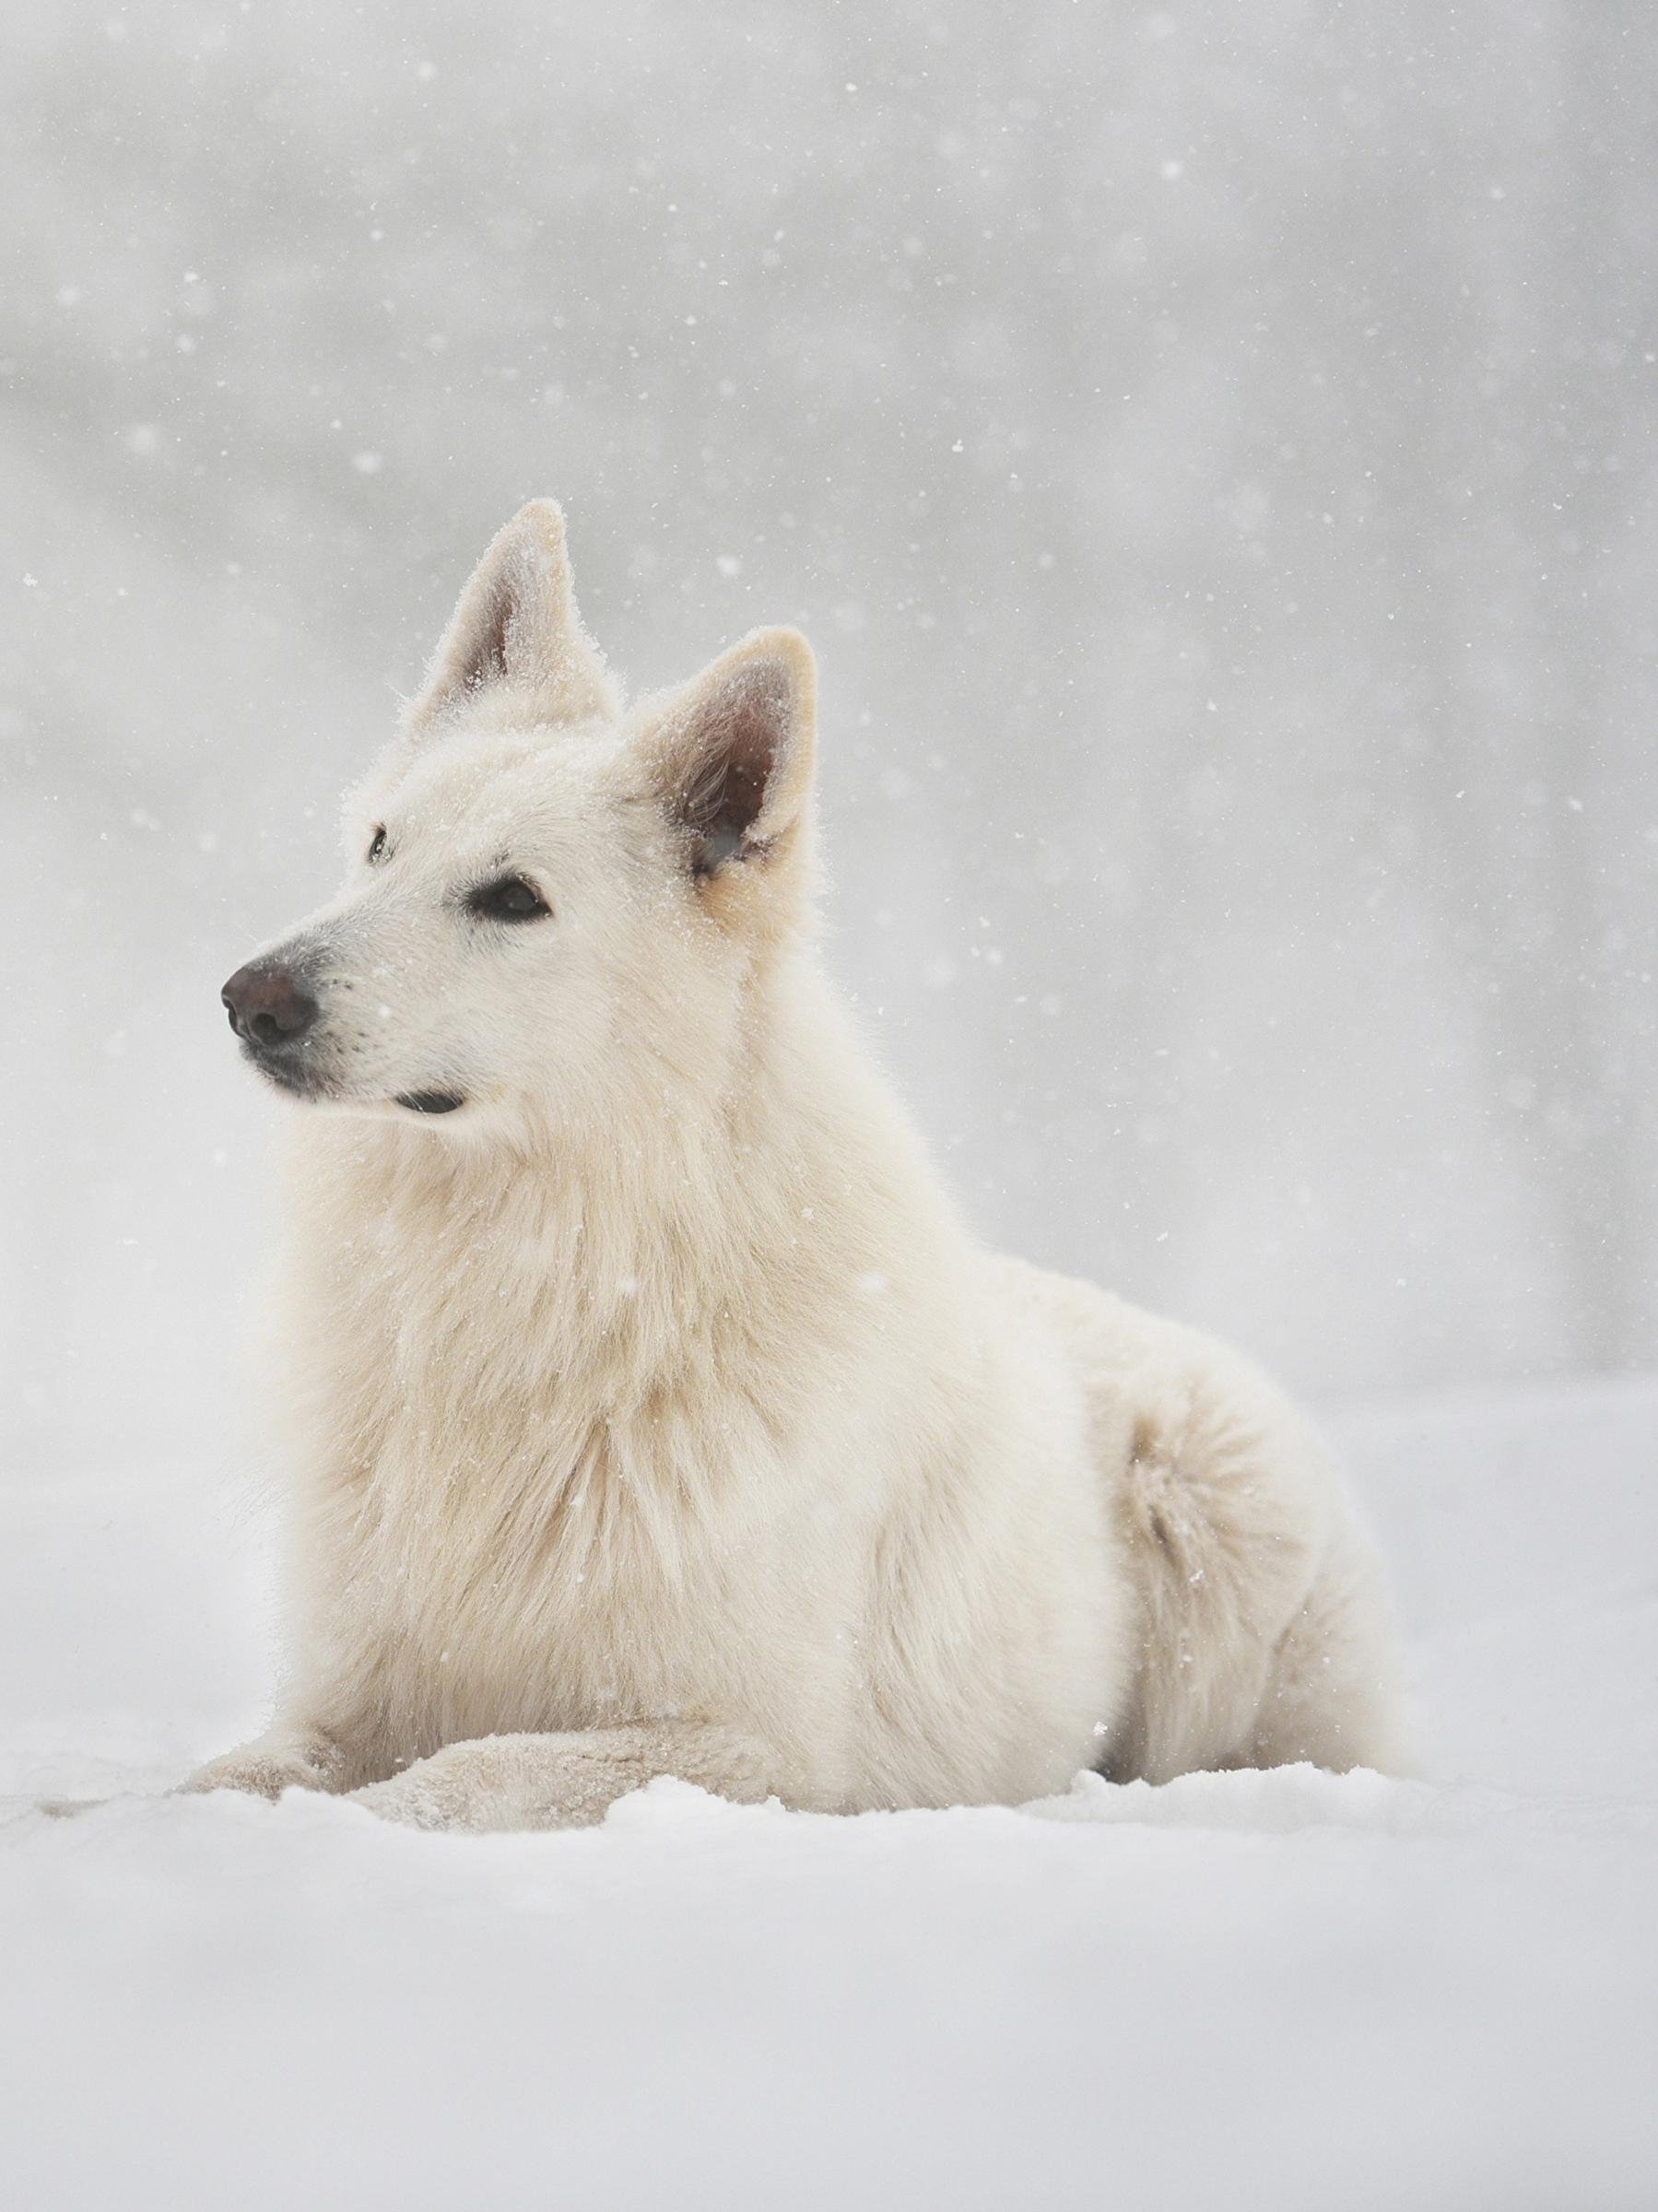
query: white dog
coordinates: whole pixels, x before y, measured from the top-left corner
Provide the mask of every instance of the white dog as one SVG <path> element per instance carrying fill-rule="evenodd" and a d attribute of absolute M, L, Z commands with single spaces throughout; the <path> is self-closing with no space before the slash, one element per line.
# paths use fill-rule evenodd
<path fill-rule="evenodd" d="M 1029 1800 L 1093 1765 L 1115 1779 L 1299 1760 L 1386 1767 L 1402 1758 L 1392 1634 L 1375 1569 L 1343 1489 L 1295 1410 L 1241 1357 L 1092 1288 L 986 1253 L 970 1239 L 811 950 L 814 661 L 794 630 L 755 632 L 684 688 L 626 712 L 574 610 L 560 512 L 535 502 L 500 533 L 467 587 L 406 727 L 347 806 L 348 881 L 339 897 L 232 977 L 223 995 L 249 1059 L 297 1101 L 282 1398 L 296 1402 L 292 1662 L 278 1718 L 265 1737 L 207 1766 L 189 1786 L 348 1791 L 385 1818 L 478 1830 L 587 1823 L 650 1777 L 671 1772 L 733 1798 L 839 1810 Z"/>

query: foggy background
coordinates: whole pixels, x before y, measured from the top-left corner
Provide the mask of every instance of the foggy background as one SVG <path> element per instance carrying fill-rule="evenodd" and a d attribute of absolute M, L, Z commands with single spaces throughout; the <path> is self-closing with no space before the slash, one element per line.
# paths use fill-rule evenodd
<path fill-rule="evenodd" d="M 332 890 L 336 794 L 382 737 L 488 537 L 526 496 L 565 502 L 583 614 L 631 689 L 686 676 L 756 622 L 798 621 L 818 649 L 832 960 L 983 1234 L 1233 1335 L 1301 1387 L 1325 1395 L 1652 1365 L 1658 1308 L 1653 901 L 1657 865 L 1653 183 L 1658 13 L 1640 4 L 1194 5 L 905 5 L 111 7 L 8 10 L 0 53 L 0 792 L 5 814 L 0 1453 L 17 1465 L 217 1448 L 282 1380 L 235 1364 L 270 1217 L 271 1100 L 235 1057 L 216 993 L 252 945 Z"/>

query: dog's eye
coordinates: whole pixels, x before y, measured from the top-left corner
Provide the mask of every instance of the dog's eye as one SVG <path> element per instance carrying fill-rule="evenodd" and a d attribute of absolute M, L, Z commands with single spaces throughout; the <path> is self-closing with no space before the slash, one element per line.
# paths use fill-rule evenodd
<path fill-rule="evenodd" d="M 383 825 L 379 825 L 375 828 L 366 858 L 370 865 L 376 862 L 382 856 L 386 847 L 386 831 Z"/>
<path fill-rule="evenodd" d="M 510 923 L 530 922 L 547 915 L 550 910 L 535 888 L 522 877 L 508 876 L 481 886 L 468 896 L 466 902 L 469 912 L 483 918 Z"/>

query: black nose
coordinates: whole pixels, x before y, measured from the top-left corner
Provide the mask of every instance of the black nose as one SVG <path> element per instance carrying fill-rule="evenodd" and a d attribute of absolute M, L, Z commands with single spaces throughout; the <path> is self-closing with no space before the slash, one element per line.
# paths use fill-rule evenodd
<path fill-rule="evenodd" d="M 317 1017 L 319 1006 L 290 971 L 283 967 L 252 963 L 240 969 L 222 988 L 221 996 L 233 1030 L 243 1041 L 266 1050 L 285 1048 L 298 1041 Z"/>

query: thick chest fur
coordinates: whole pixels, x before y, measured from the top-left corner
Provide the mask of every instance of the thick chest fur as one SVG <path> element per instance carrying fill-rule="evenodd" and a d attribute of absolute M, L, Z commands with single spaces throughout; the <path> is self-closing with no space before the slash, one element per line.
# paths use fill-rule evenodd
<path fill-rule="evenodd" d="M 784 1377 L 729 1317 L 664 1336 L 641 1359 L 638 1335 L 657 1326 L 650 1312 L 597 1317 L 536 1290 L 501 1254 L 409 1284 L 389 1239 L 363 1238 L 334 1277 L 336 1302 L 317 1419 L 327 1448 L 310 1456 L 325 1473 L 312 1491 L 315 1627 L 332 1653 L 349 1646 L 365 1691 L 400 1759 L 470 1735 L 713 1713 L 747 1715 L 774 1735 L 819 1724 L 854 1662 L 866 1542 L 859 1476 L 831 1485 L 822 1462 L 844 1441 L 846 1399 L 803 1353 Z"/>
<path fill-rule="evenodd" d="M 537 1440 L 525 1442 L 516 1425 L 478 1421 L 447 1459 L 417 1427 L 395 1421 L 360 1503 L 356 1530 L 355 1596 L 382 1647 L 389 1706 L 440 1738 L 514 1729 L 594 1726 L 633 1718 L 728 1709 L 743 1651 L 748 1669 L 774 1665 L 789 1627 L 777 1597 L 777 1530 L 749 1525 L 739 1502 L 687 1457 L 673 1418 L 565 1426 L 554 1413 Z"/>

